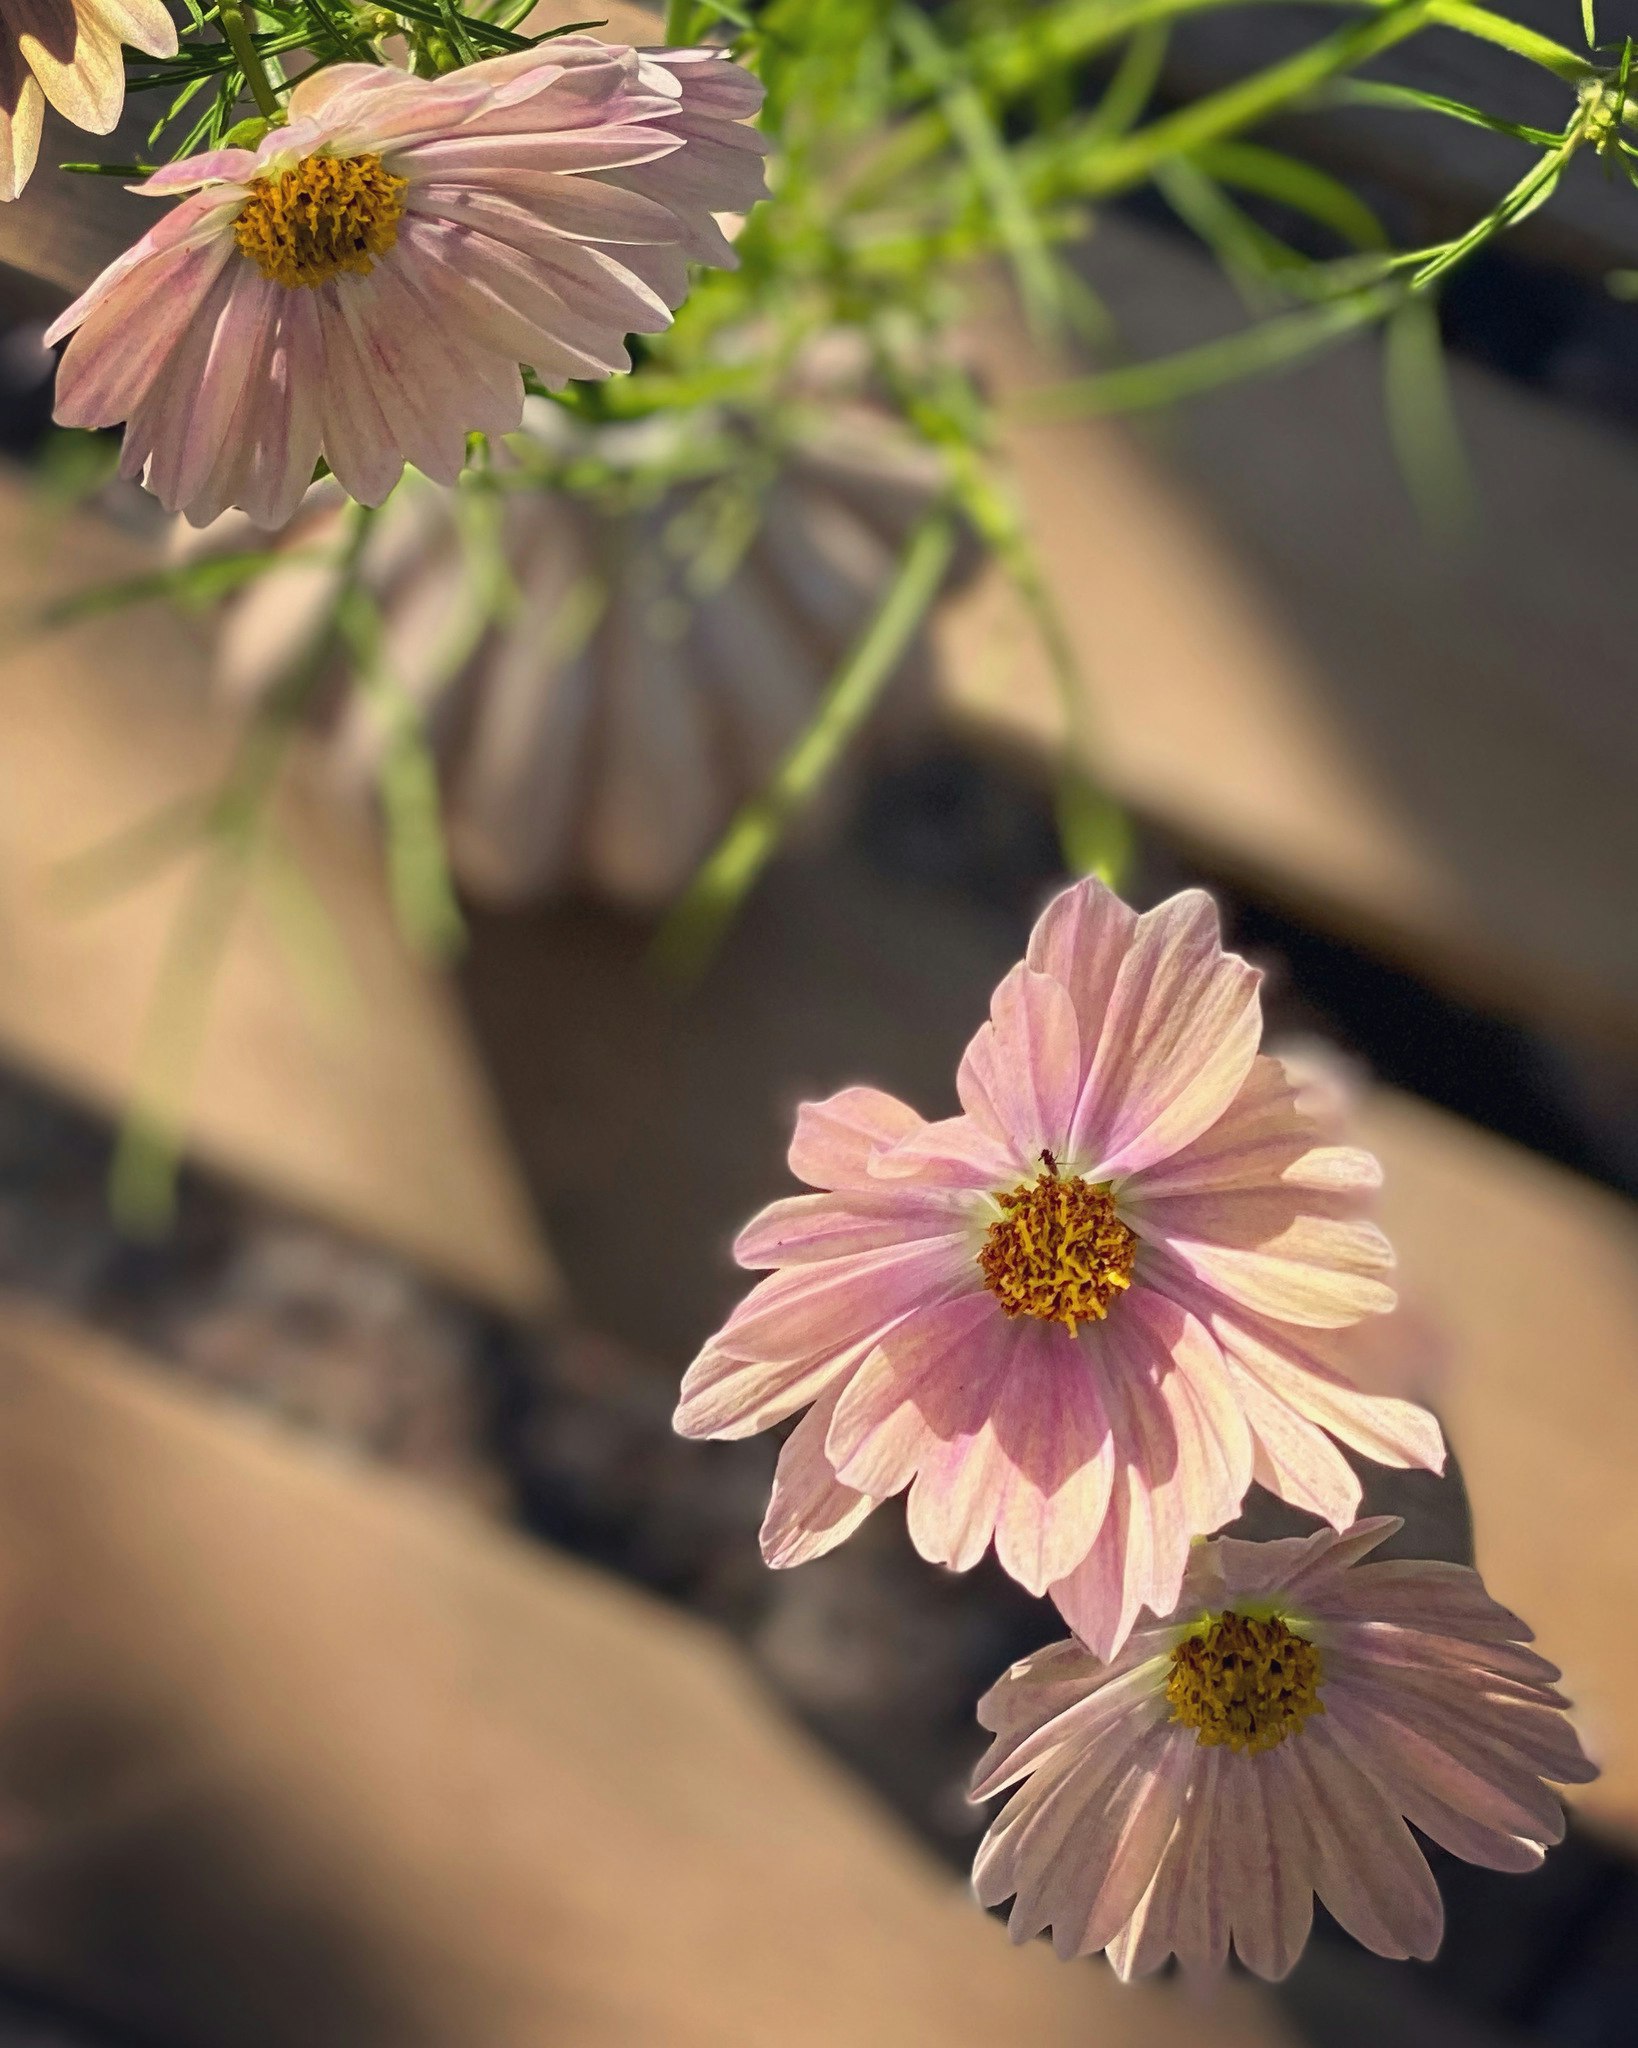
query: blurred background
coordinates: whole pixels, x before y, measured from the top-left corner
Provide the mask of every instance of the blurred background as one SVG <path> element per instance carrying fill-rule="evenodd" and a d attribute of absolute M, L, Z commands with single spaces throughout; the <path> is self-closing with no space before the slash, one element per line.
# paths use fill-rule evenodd
<path fill-rule="evenodd" d="M 691 978 L 656 968 L 653 919 L 713 836 L 674 816 L 704 769 L 686 729 L 643 724 L 643 652 L 599 639 L 595 679 L 612 726 L 575 761 L 574 854 L 530 834 L 563 748 L 494 738 L 504 774 L 448 796 L 465 944 L 443 965 L 409 945 L 344 723 L 304 737 L 281 796 L 304 863 L 229 919 L 174 860 L 177 821 L 233 758 L 269 617 L 127 604 L 39 632 L 41 602 L 152 575 L 176 545 L 135 489 L 76 486 L 82 451 L 52 430 L 44 324 L 145 215 L 112 185 L 47 173 L 0 217 L 0 1712 L 0 2044 L 14 2048 L 453 2048 L 1125 2042 L 1629 2043 L 1638 1999 L 1638 1228 L 1638 747 L 1629 558 L 1638 520 L 1638 312 L 1606 283 L 1638 260 L 1638 197 L 1586 160 L 1555 204 L 1458 273 L 1440 308 L 1467 482 L 1425 463 L 1429 422 L 1384 416 L 1380 338 L 1140 419 L 1008 424 L 1004 453 L 1085 683 L 1071 713 L 999 575 L 961 560 L 862 745 Z M 960 1050 L 1078 845 L 1068 756 L 1131 821 L 1125 892 L 1141 906 L 1194 882 L 1219 896 L 1230 941 L 1268 970 L 1269 1040 L 1336 1049 L 1387 1174 L 1387 1213 L 1422 1345 L 1382 1370 L 1442 1413 L 1461 1469 L 1441 1482 L 1361 1470 L 1415 1554 L 1471 1557 L 1560 1665 L 1603 1779 L 1577 1795 L 1568 1845 L 1525 1880 L 1434 1858 L 1451 1924 L 1434 1964 L 1381 1963 L 1322 1926 L 1289 1984 L 1120 1988 L 1104 1966 L 1012 1951 L 961 1890 L 984 1817 L 965 1803 L 977 1696 L 1012 1658 L 1062 1632 L 1051 1612 L 987 1567 L 960 1578 L 923 1566 L 889 1513 L 817 1564 L 770 1574 L 755 1544 L 776 1446 L 682 1444 L 669 1429 L 678 1376 L 740 1290 L 727 1245 L 751 1208 L 788 1190 L 783 1155 L 796 1102 L 865 1079 L 946 1115 Z M 924 486 L 838 408 L 750 571 L 713 596 L 686 689 L 754 673 L 773 629 L 821 676 L 858 628 Z M 1235 324 L 1234 281 L 1151 192 L 1105 209 L 1075 260 L 1140 359 L 1188 347 Z M 1413 242 L 1449 230 L 1493 183 L 1489 133 L 1388 127 L 1364 117 L 1298 133 Z M 1157 91 L 1183 106 L 1326 13 L 1294 6 L 1203 17 L 1172 40 Z M 184 1110 L 182 1172 L 168 1228 L 109 1197 L 116 1130 L 170 1077 Z M 1000 398 L 1058 376 L 1001 290 L 975 292 L 960 346 Z M 1396 60 L 1426 90 L 1474 92 L 1467 49 L 1431 42 Z M 435 580 L 450 536 L 414 529 L 411 587 Z"/>

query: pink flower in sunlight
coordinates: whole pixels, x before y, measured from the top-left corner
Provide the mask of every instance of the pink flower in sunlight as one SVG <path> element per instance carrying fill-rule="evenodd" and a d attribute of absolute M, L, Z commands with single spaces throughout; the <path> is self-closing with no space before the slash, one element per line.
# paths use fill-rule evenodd
<path fill-rule="evenodd" d="M 122 468 L 198 525 L 236 504 L 262 525 L 279 526 L 293 515 L 321 455 L 354 498 L 381 503 L 408 461 L 438 482 L 452 483 L 465 462 L 468 432 L 510 433 L 521 421 L 524 364 L 551 388 L 628 369 L 625 335 L 663 330 L 688 292 L 688 259 L 731 267 L 735 258 L 713 215 L 749 206 L 763 191 L 762 139 L 742 122 L 760 105 L 761 85 L 726 59 L 701 49 L 642 52 L 572 36 L 429 80 L 374 65 L 338 65 L 315 74 L 290 94 L 289 119 L 252 149 L 225 148 L 163 168 L 138 190 L 187 196 L 58 319 L 47 340 L 75 333 L 58 371 L 57 420 L 82 427 L 127 423 Z"/>
<path fill-rule="evenodd" d="M 762 1541 L 771 1564 L 795 1564 L 833 1547 L 881 1501 L 908 1487 L 909 1534 L 926 1559 L 965 1570 L 993 1543 L 1002 1566 L 1032 1591 L 1049 1591 L 1070 1623 L 1100 1655 L 1113 1654 L 1143 1607 L 1166 1613 L 1175 1602 L 1192 1540 L 1234 1517 L 1253 1476 L 1298 1505 L 1351 1521 L 1360 1492 L 1331 1435 L 1385 1464 L 1441 1466 L 1438 1424 L 1411 1403 L 1359 1391 L 1347 1373 L 1351 1327 L 1392 1307 L 1389 1246 L 1364 1211 L 1379 1175 L 1369 1154 L 1323 1141 L 1277 1061 L 1260 1056 L 1259 974 L 1222 947 L 1211 899 L 1188 891 L 1141 917 L 1090 879 L 1061 893 L 1036 924 L 1025 960 L 1005 977 L 957 1075 L 963 1115 L 934 1124 L 875 1089 L 854 1088 L 800 1111 L 789 1164 L 818 1193 L 776 1202 L 748 1225 L 735 1246 L 741 1264 L 770 1269 L 688 1370 L 676 1421 L 686 1436 L 742 1437 L 809 1409 L 783 1449 Z"/>
<path fill-rule="evenodd" d="M 35 168 L 46 101 L 76 127 L 102 136 L 115 128 L 125 101 L 124 43 L 154 57 L 174 57 L 179 46 L 175 26 L 163 0 L 0 0 L 0 202 L 19 196 Z"/>
<path fill-rule="evenodd" d="M 1050 1927 L 1060 1957 L 1104 1950 L 1123 1979 L 1149 1973 L 1174 1953 L 1192 1971 L 1220 1969 L 1231 1941 L 1241 1961 L 1265 1979 L 1284 1977 L 1307 1941 L 1314 1895 L 1364 1945 L 1385 1957 L 1431 1957 L 1444 1930 L 1440 1894 L 1406 1821 L 1462 1859 L 1505 1871 L 1531 1870 L 1565 1831 L 1561 1803 L 1543 1782 L 1583 1783 L 1596 1775 L 1565 1715 L 1555 1668 L 1527 1648 L 1530 1629 L 1489 1597 L 1475 1571 L 1442 1562 L 1358 1562 L 1401 1524 L 1377 1517 L 1349 1530 L 1258 1544 L 1218 1538 L 1197 1548 L 1174 1612 L 1137 1630 L 1112 1662 L 1069 1639 L 1017 1663 L 979 1703 L 979 1719 L 996 1737 L 974 1780 L 975 1801 L 1016 1786 L 975 1859 L 974 1888 L 986 1906 L 1014 1897 L 1010 1933 L 1020 1942 Z"/>

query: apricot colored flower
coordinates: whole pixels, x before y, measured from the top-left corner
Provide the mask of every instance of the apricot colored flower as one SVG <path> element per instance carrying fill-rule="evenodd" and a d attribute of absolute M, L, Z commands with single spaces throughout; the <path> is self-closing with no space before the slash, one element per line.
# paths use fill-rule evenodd
<path fill-rule="evenodd" d="M 1198 1546 L 1174 1611 L 1137 1629 L 1114 1660 L 1102 1661 L 1073 1639 L 1049 1646 L 1016 1664 L 979 1703 L 979 1719 L 996 1737 L 974 1780 L 974 1800 L 1016 1787 L 977 1851 L 973 1885 L 986 1906 L 1014 1898 L 1009 1930 L 1021 1942 L 1050 1927 L 1060 1957 L 1104 1950 L 1123 1979 L 1149 1973 L 1174 1953 L 1192 1971 L 1220 1969 L 1231 1942 L 1241 1961 L 1265 1979 L 1284 1977 L 1306 1944 L 1315 1894 L 1347 1932 L 1384 1957 L 1432 1957 L 1444 1930 L 1440 1892 L 1406 1822 L 1457 1856 L 1497 1870 L 1529 1871 L 1564 1833 L 1562 1804 L 1546 1783 L 1583 1783 L 1596 1776 L 1565 1714 L 1555 1668 L 1528 1648 L 1531 1630 L 1488 1596 L 1477 1573 L 1445 1562 L 1360 1560 L 1402 1525 L 1390 1516 L 1303 1538 L 1255 1544 L 1220 1538 Z"/>
<path fill-rule="evenodd" d="M 762 139 L 742 123 L 760 105 L 761 85 L 724 57 L 701 49 L 645 52 L 569 36 L 430 80 L 381 65 L 336 65 L 312 75 L 290 94 L 289 119 L 252 149 L 224 148 L 165 167 L 136 189 L 158 196 L 189 194 L 61 316 L 46 338 L 74 337 L 59 367 L 56 418 L 69 426 L 127 425 L 122 468 L 198 525 L 236 504 L 263 526 L 280 526 L 294 514 L 321 455 L 352 497 L 378 505 L 409 462 L 436 481 L 452 483 L 464 465 L 468 432 L 507 433 L 520 424 L 525 364 L 549 389 L 629 369 L 626 335 L 662 331 L 687 294 L 689 259 L 731 267 L 735 257 L 713 216 L 750 205 L 763 191 Z"/>
<path fill-rule="evenodd" d="M 174 57 L 178 48 L 176 28 L 163 0 L 0 0 L 0 202 L 17 198 L 35 169 L 46 102 L 76 127 L 101 136 L 115 128 L 125 101 L 124 43 L 154 57 Z"/>
<path fill-rule="evenodd" d="M 1329 1471 L 1332 1436 L 1385 1463 L 1439 1467 L 1444 1452 L 1436 1422 L 1410 1402 L 1362 1393 L 1346 1375 L 1349 1328 L 1392 1307 L 1389 1246 L 1366 1212 L 1379 1172 L 1367 1153 L 1324 1141 L 1277 1061 L 1260 1055 L 1259 974 L 1222 946 L 1211 899 L 1190 890 L 1141 917 L 1091 879 L 1061 893 L 1036 924 L 1025 960 L 1005 977 L 956 1077 L 963 1114 L 934 1124 L 880 1091 L 857 1087 L 800 1111 L 789 1164 L 817 1193 L 777 1202 L 748 1224 L 735 1248 L 742 1265 L 770 1269 L 688 1369 L 675 1422 L 689 1436 L 739 1437 L 808 1411 L 783 1448 L 762 1541 L 771 1564 L 795 1564 L 838 1543 L 881 1501 L 906 1489 L 909 1534 L 926 1559 L 965 1570 L 993 1544 L 1002 1566 L 1033 1592 L 1049 1591 L 1070 1623 L 1101 1656 L 1116 1651 L 1144 1606 L 1164 1614 L 1175 1604 L 1192 1540 L 1233 1518 L 1255 1473 L 1285 1498 L 1352 1516 Z"/>

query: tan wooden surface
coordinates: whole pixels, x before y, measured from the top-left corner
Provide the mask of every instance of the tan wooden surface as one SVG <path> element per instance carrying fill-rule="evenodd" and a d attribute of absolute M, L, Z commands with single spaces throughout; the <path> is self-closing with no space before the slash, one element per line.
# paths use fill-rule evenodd
<path fill-rule="evenodd" d="M 1631 1835 L 1638 1834 L 1638 1638 L 1628 1623 L 1638 1599 L 1638 1210 L 1580 1178 L 1409 1098 L 1379 1090 L 1369 1105 L 1364 1128 L 1386 1166 L 1386 1221 L 1418 1289 L 1451 1337 L 1450 1369 L 1439 1403 L 1469 1490 L 1479 1562 L 1493 1593 L 1532 1621 L 1544 1652 L 1562 1665 L 1588 1746 L 1603 1766 L 1604 1778 L 1574 1795 L 1579 1807 Z"/>
<path fill-rule="evenodd" d="M 1452 366 L 1456 398 L 1479 489 L 1478 524 L 1466 541 L 1437 545 L 1418 525 L 1386 442 L 1377 344 L 1369 340 L 1280 380 L 1242 386 L 1163 421 L 1017 425 L 1006 440 L 1041 555 L 1084 672 L 1077 744 L 1114 793 L 1210 861 L 1298 911 L 1489 1008 L 1631 1053 L 1638 1047 L 1638 805 L 1638 724 L 1632 635 L 1610 592 L 1620 587 L 1638 504 L 1638 462 L 1624 436 L 1469 365 Z M 944 642 L 956 707 L 982 731 L 1038 756 L 1055 752 L 1066 728 L 1059 691 L 1016 602 L 992 580 L 946 611 Z M 1206 262 L 1176 240 L 1108 219 L 1088 244 L 1085 263 L 1140 359 L 1236 328 L 1247 316 Z M 1000 315 L 976 340 L 987 377 L 1002 400 L 1045 380 L 1012 321 Z"/>
<path fill-rule="evenodd" d="M 363 1234 L 389 1243 L 501 1306 L 532 1314 L 553 1298 L 550 1265 L 445 984 L 408 954 L 393 923 L 370 836 L 326 805 L 310 800 L 291 809 L 285 828 L 346 960 L 345 974 L 317 987 L 297 971 L 276 924 L 255 901 L 237 922 L 211 997 L 188 1132 L 199 1157 Z M 191 869 L 187 860 L 88 909 L 67 909 L 58 880 L 64 862 L 152 815 L 170 798 L 215 787 L 232 741 L 231 729 L 209 710 L 200 644 L 186 624 L 152 604 L 43 636 L 26 630 L 28 612 L 51 591 L 94 584 L 151 566 L 152 553 L 90 517 L 49 526 L 12 472 L 0 476 L 0 1056 L 18 1059 L 100 1108 L 121 1104 L 131 1083 L 161 961 Z"/>
<path fill-rule="evenodd" d="M 0 1307 L 0 1620 L 9 1673 L 0 1701 L 0 1956 L 196 2048 L 842 2048 L 980 2048 L 1023 2039 L 1045 2048 L 1185 2048 L 1206 2033 L 1224 2048 L 1275 2048 L 1280 2036 L 1257 1993 L 1236 1985 L 1205 2007 L 1166 1989 L 1123 1990 L 1101 1966 L 1061 1967 L 1043 1945 L 1012 1952 L 1001 1930 L 773 1710 L 713 1634 L 646 1599 L 519 1541 L 402 1483 L 336 1467 L 184 1395 L 78 1328 L 4 1302 Z"/>

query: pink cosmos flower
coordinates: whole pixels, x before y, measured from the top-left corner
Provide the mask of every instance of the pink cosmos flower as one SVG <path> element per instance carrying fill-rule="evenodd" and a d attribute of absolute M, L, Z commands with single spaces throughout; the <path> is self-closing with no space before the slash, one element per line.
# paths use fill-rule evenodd
<path fill-rule="evenodd" d="M 763 192 L 762 138 L 741 123 L 760 105 L 760 84 L 717 52 L 677 49 L 643 52 L 571 36 L 429 81 L 381 65 L 334 65 L 295 87 L 288 118 L 253 149 L 224 148 L 165 167 L 137 190 L 190 194 L 61 316 L 47 340 L 75 333 L 59 369 L 56 418 L 85 428 L 127 422 L 122 468 L 198 525 L 236 504 L 260 524 L 277 527 L 293 515 L 321 455 L 354 498 L 380 504 L 408 461 L 438 482 L 453 482 L 465 462 L 467 432 L 507 433 L 520 424 L 524 363 L 550 388 L 630 368 L 624 336 L 664 329 L 687 294 L 689 259 L 729 267 L 736 260 L 713 215 L 752 204 Z"/>
<path fill-rule="evenodd" d="M 1444 1453 L 1437 1423 L 1412 1403 L 1359 1391 L 1347 1372 L 1351 1326 L 1392 1307 L 1389 1246 L 1365 1213 L 1378 1173 L 1368 1154 L 1327 1141 L 1304 1114 L 1280 1062 L 1260 1056 L 1259 974 L 1221 946 L 1211 899 L 1192 890 L 1139 917 L 1096 880 L 1069 888 L 1048 907 L 960 1066 L 961 1116 L 934 1124 L 880 1091 L 857 1087 L 800 1110 L 789 1164 L 817 1193 L 777 1202 L 748 1224 L 735 1246 L 741 1264 L 770 1269 L 688 1370 L 675 1423 L 685 1436 L 742 1437 L 808 1409 L 783 1449 L 762 1541 L 769 1563 L 794 1565 L 837 1544 L 881 1501 L 907 1488 L 909 1534 L 926 1559 L 965 1570 L 993 1543 L 1002 1566 L 1033 1592 L 1046 1591 L 1099 1655 L 1113 1654 L 1142 1610 L 1174 1606 L 1192 1540 L 1233 1518 L 1253 1477 L 1296 1504 L 1347 1523 L 1358 1506 L 1359 1487 L 1331 1437 L 1385 1463 L 1439 1468 Z"/>
<path fill-rule="evenodd" d="M 1014 1897 L 1010 1933 L 1020 1942 L 1050 1926 L 1060 1957 L 1104 1950 L 1123 1979 L 1151 1972 L 1173 1953 L 1193 1971 L 1221 1968 L 1230 1944 L 1257 1975 L 1276 1980 L 1290 1971 L 1308 1937 L 1314 1893 L 1355 1938 L 1385 1957 L 1431 1957 L 1444 1929 L 1440 1894 L 1406 1821 L 1460 1858 L 1496 1869 L 1528 1871 L 1565 1832 L 1561 1803 L 1543 1782 L 1583 1783 L 1596 1775 L 1566 1717 L 1554 1667 L 1525 1647 L 1530 1629 L 1488 1597 L 1476 1572 L 1443 1562 L 1358 1562 L 1401 1524 L 1376 1517 L 1349 1530 L 1258 1544 L 1219 1538 L 1198 1547 L 1174 1611 L 1137 1629 L 1116 1659 L 1102 1662 L 1075 1640 L 1056 1643 L 1016 1664 L 979 1704 L 979 1719 L 996 1737 L 974 1780 L 974 1800 L 1017 1786 L 978 1850 L 973 1885 L 986 1906 Z"/>
<path fill-rule="evenodd" d="M 162 0 L 0 0 L 0 202 L 19 196 L 35 167 L 46 101 L 77 127 L 99 135 L 114 129 L 124 104 L 125 76 L 122 42 L 155 57 L 174 57 L 179 46 L 175 26 Z"/>

